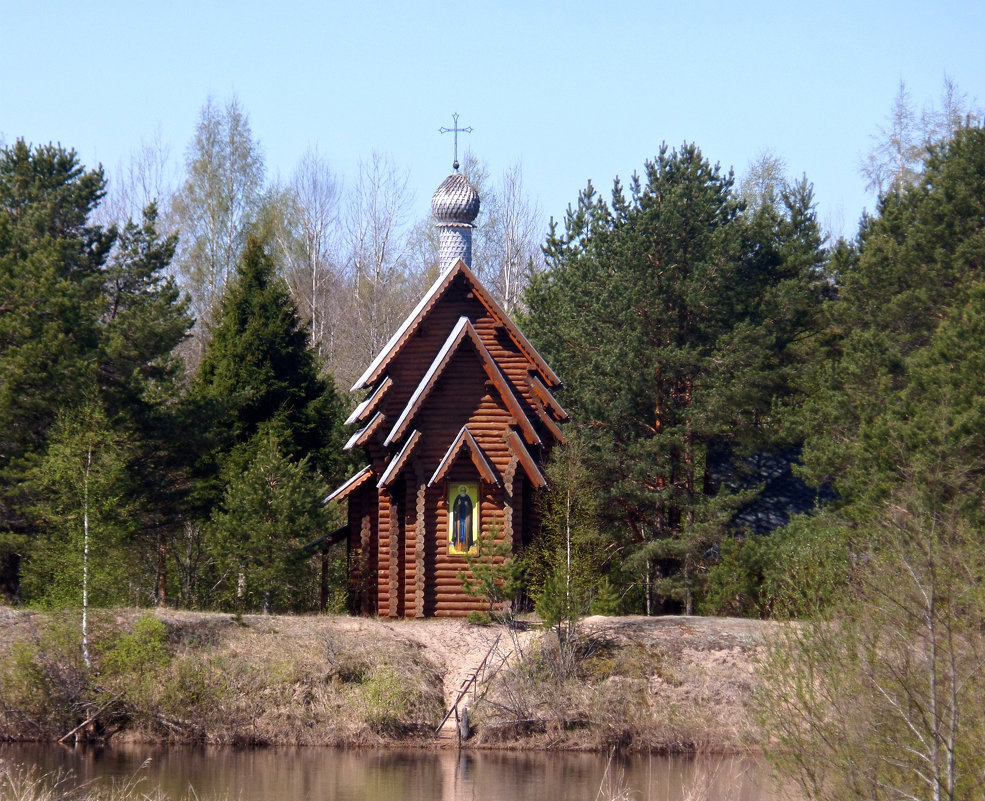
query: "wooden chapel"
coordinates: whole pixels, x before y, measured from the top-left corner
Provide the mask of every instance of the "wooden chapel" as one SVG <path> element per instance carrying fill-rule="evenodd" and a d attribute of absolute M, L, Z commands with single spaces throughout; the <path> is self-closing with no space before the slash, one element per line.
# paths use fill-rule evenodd
<path fill-rule="evenodd" d="M 471 270 L 471 230 L 479 209 L 479 197 L 465 177 L 455 172 L 444 181 L 432 197 L 432 209 L 439 229 L 441 274 L 351 389 L 367 393 L 346 422 L 360 426 L 345 448 L 365 448 L 368 464 L 328 496 L 328 501 L 347 501 L 353 611 L 390 617 L 463 616 L 484 609 L 484 603 L 465 594 L 458 574 L 467 567 L 464 554 L 474 547 L 479 534 L 493 531 L 513 544 L 514 553 L 528 543 L 538 522 L 534 493 L 547 484 L 542 468 L 555 442 L 565 442 L 559 424 L 568 418 L 551 393 L 562 383 Z"/>

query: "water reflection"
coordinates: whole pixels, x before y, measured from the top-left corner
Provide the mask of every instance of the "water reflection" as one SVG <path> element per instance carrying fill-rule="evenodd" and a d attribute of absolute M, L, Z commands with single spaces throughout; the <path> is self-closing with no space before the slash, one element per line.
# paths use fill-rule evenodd
<path fill-rule="evenodd" d="M 678 801 L 688 798 L 736 801 L 772 801 L 762 765 L 751 759 L 637 757 L 611 761 L 597 754 L 428 751 L 341 751 L 321 748 L 243 750 L 119 746 L 102 750 L 0 745 L 0 758 L 14 763 L 33 764 L 46 773 L 72 771 L 76 781 L 124 782 L 138 776 L 143 793 L 159 787 L 173 799 L 184 797 L 238 801 L 534 801 L 594 801 L 604 783 L 609 791 L 630 790 L 630 798 Z"/>

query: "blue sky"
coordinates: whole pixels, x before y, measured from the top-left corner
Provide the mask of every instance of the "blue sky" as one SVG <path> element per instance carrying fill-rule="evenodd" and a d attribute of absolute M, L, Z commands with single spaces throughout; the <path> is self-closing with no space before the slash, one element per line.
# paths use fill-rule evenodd
<path fill-rule="evenodd" d="M 518 160 L 523 164 L 526 186 L 545 216 L 561 217 L 590 177 L 606 194 L 615 175 L 627 177 L 664 143 L 696 142 L 710 159 L 741 174 L 760 152 L 768 148 L 786 160 L 790 174 L 813 180 L 823 224 L 851 235 L 863 206 L 874 206 L 856 167 L 878 127 L 884 124 L 901 78 L 918 106 L 938 100 L 945 73 L 980 106 L 985 102 L 985 0 L 922 2 L 689 2 L 382 2 L 221 2 L 174 0 L 168 3 L 0 0 L 0 138 L 71 145 L 88 166 L 101 161 L 110 174 L 144 141 L 160 136 L 180 165 L 202 105 L 210 94 L 221 102 L 235 93 L 264 149 L 269 177 L 289 177 L 304 151 L 314 146 L 347 181 L 375 148 L 409 171 L 416 217 L 426 215 L 431 193 L 450 170 L 452 137 L 437 133 L 456 110 L 475 131 L 461 140 L 496 174 Z"/>

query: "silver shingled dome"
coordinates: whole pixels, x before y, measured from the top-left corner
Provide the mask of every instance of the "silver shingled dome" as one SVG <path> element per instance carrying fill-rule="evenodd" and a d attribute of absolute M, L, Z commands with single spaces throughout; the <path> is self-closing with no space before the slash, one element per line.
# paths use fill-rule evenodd
<path fill-rule="evenodd" d="M 437 189 L 432 198 L 432 212 L 439 223 L 449 223 L 470 224 L 475 220 L 479 212 L 480 204 L 479 195 L 463 174 L 455 173 L 448 176 Z"/>

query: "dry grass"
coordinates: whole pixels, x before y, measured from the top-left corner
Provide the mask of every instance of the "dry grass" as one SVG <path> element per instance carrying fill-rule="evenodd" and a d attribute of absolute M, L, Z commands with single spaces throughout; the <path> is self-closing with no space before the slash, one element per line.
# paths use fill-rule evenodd
<path fill-rule="evenodd" d="M 109 655 L 123 632 L 132 631 L 142 613 L 134 611 L 100 615 L 96 668 L 91 675 L 82 670 L 64 620 L 57 616 L 35 616 L 0 648 L 0 736 L 9 739 L 56 739 L 111 699 L 90 736 L 178 742 L 201 741 L 219 744 L 366 745 L 428 737 L 444 712 L 441 672 L 416 643 L 386 635 L 377 621 L 354 621 L 343 618 L 244 617 L 165 612 L 155 616 L 165 625 L 165 653 L 147 661 L 139 651 L 114 671 Z"/>
<path fill-rule="evenodd" d="M 9 764 L 0 759 L 0 799 L 7 801 L 207 801 L 194 795 L 189 795 L 179 799 L 171 799 L 158 788 L 145 787 L 146 782 L 140 769 L 121 782 L 113 782 L 107 785 L 96 782 L 76 783 L 71 775 L 60 773 L 41 774 L 36 768 Z"/>
<path fill-rule="evenodd" d="M 100 612 L 94 619 L 96 670 L 86 673 L 79 657 L 76 622 L 71 615 L 0 610 L 0 739 L 55 740 L 106 704 L 96 723 L 79 734 L 92 738 L 247 745 L 364 745 L 427 743 L 462 681 L 500 637 L 490 665 L 495 672 L 470 710 L 478 735 L 471 743 L 478 746 L 686 752 L 732 752 L 748 749 L 751 727 L 747 704 L 755 686 L 752 655 L 770 624 L 705 618 L 589 619 L 575 650 L 558 651 L 552 633 L 472 626 L 460 620 L 399 621 L 343 617 L 233 616 L 173 611 L 119 610 Z M 151 614 L 161 641 L 138 639 L 139 620 Z"/>
<path fill-rule="evenodd" d="M 574 648 L 575 654 L 562 655 L 549 634 L 498 673 L 478 711 L 480 735 L 485 745 L 509 745 L 519 739 L 533 740 L 543 747 L 596 750 L 613 749 L 670 753 L 719 753 L 749 750 L 756 732 L 749 704 L 757 680 L 753 665 L 763 627 L 704 619 L 665 618 L 658 624 L 616 625 L 600 620 L 589 621 Z"/>

